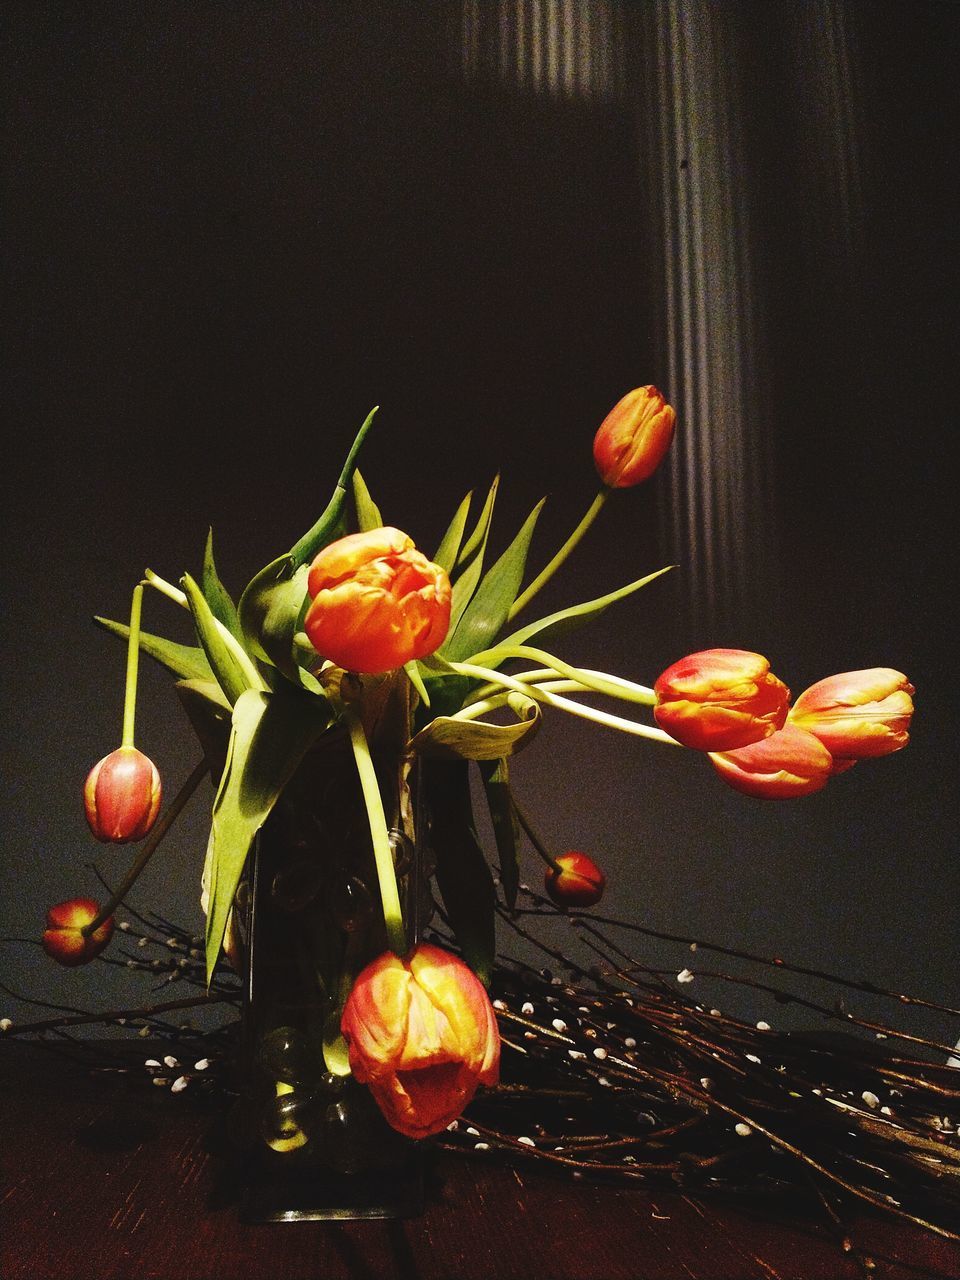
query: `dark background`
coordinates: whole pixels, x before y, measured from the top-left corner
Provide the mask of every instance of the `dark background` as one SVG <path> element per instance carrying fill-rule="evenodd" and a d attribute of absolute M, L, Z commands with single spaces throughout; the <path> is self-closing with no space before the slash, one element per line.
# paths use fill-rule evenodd
<path fill-rule="evenodd" d="M 208 525 L 214 528 L 221 575 L 234 591 L 306 529 L 322 507 L 355 429 L 373 403 L 382 406 L 362 470 L 386 517 L 432 550 L 461 496 L 503 474 L 494 543 L 502 548 L 536 499 L 548 495 L 532 559 L 545 562 L 596 492 L 589 445 L 601 417 L 630 386 L 655 382 L 679 408 L 672 456 L 652 482 L 611 501 L 595 534 L 541 599 L 543 611 L 607 591 L 668 562 L 679 568 L 562 647 L 569 659 L 650 683 L 672 659 L 704 646 L 731 645 L 764 651 L 795 693 L 832 672 L 889 664 L 917 685 L 913 740 L 905 753 L 856 768 L 800 802 L 755 802 L 726 789 L 701 757 L 554 717 L 514 770 L 517 794 L 554 848 L 586 848 L 608 869 L 608 909 L 638 921 L 957 1003 L 956 488 L 958 6 L 933 0 L 746 0 L 615 3 L 174 3 L 14 4 L 6 6 L 4 253 L 7 350 L 3 644 L 4 823 L 0 934 L 37 938 L 49 903 L 99 889 L 89 862 L 116 881 L 131 851 L 95 845 L 81 816 L 80 789 L 89 766 L 119 743 L 124 652 L 90 617 L 126 618 L 131 587 L 147 565 L 172 580 L 199 569 Z M 198 882 L 206 833 L 204 796 L 157 856 L 132 898 L 199 927 Z M 78 1005 L 141 997 L 144 984 L 118 970 L 58 971 L 27 942 L 3 948 L 4 979 L 23 992 Z M 174 792 L 195 753 L 166 674 L 143 663 L 137 737 Z M 143 625 L 189 640 L 176 608 L 149 593 Z M 691 956 L 651 943 L 643 955 L 673 971 Z"/>

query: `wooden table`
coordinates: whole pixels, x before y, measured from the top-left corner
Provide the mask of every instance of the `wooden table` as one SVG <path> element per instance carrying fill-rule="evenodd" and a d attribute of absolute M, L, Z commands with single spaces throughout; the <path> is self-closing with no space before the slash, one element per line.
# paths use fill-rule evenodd
<path fill-rule="evenodd" d="M 3 1184 L 0 1274 L 7 1280 L 332 1280 L 751 1280 L 840 1280 L 865 1274 L 853 1255 L 843 1253 L 830 1229 L 820 1222 L 737 1203 L 734 1207 L 681 1194 L 587 1185 L 526 1168 L 519 1171 L 441 1152 L 431 1161 L 427 1207 L 421 1218 L 398 1222 L 305 1223 L 255 1227 L 239 1225 L 229 1163 L 217 1141 L 218 1113 L 185 1092 L 176 1096 L 123 1076 L 95 1073 L 31 1044 L 9 1040 L 0 1046 L 4 1117 L 2 1129 Z M 960 1246 L 885 1219 L 863 1217 L 853 1224 L 856 1245 L 876 1261 L 876 1280 L 956 1280 L 960 1275 Z"/>

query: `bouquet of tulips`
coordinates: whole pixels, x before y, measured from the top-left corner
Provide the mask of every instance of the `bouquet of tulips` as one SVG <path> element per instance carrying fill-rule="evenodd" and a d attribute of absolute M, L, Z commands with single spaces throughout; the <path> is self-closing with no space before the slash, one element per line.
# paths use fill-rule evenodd
<path fill-rule="evenodd" d="M 356 464 L 376 411 L 361 426 L 325 511 L 296 544 L 256 574 L 235 603 L 218 577 L 209 538 L 199 582 L 186 573 L 175 586 L 148 569 L 134 590 L 129 625 L 97 619 L 128 644 L 122 745 L 93 767 L 83 792 L 92 835 L 109 842 L 145 841 L 121 886 L 104 906 L 83 897 L 51 908 L 42 945 L 62 965 L 84 964 L 109 945 L 113 912 L 204 776 L 212 774 L 217 785 L 202 876 L 208 984 L 224 950 L 235 959 L 235 897 L 255 838 L 308 752 L 332 734 L 348 735 L 364 799 L 388 947 L 354 977 L 339 1014 L 344 1056 L 355 1079 L 367 1084 L 391 1126 L 415 1138 L 438 1132 L 460 1113 L 479 1085 L 496 1082 L 500 1048 L 496 1021 L 486 990 L 493 963 L 497 885 L 470 814 L 469 762 L 476 762 L 490 809 L 504 906 L 512 909 L 520 883 L 518 852 L 524 833 L 544 860 L 545 890 L 560 908 L 593 905 L 604 891 L 603 870 L 578 850 L 554 857 L 538 841 L 511 794 L 509 762 L 536 734 L 546 707 L 658 743 L 702 752 L 725 783 L 751 796 L 776 799 L 809 795 L 859 760 L 896 751 L 907 743 L 914 690 L 904 674 L 884 667 L 829 676 L 791 702 L 790 691 L 761 654 L 729 648 L 694 653 L 672 664 L 649 687 L 616 675 L 572 665 L 551 652 L 555 640 L 651 583 L 665 569 L 532 621 L 518 619 L 584 536 L 610 495 L 648 479 L 663 459 L 675 430 L 675 413 L 654 386 L 629 391 L 603 420 L 592 444 L 601 490 L 558 553 L 532 578 L 526 567 L 541 501 L 497 560 L 487 561 L 497 483 L 472 521 L 470 494 L 461 502 L 431 559 L 382 518 Z M 391 843 L 369 741 L 370 711 L 400 689 L 409 714 L 404 758 L 422 763 L 436 863 L 436 886 L 459 953 L 422 941 L 411 947 L 401 910 Z M 142 651 L 171 671 L 204 756 L 164 813 L 157 769 L 134 745 L 137 662 Z M 197 642 L 187 647 L 141 629 L 141 603 L 147 587 L 191 613 Z M 596 696 L 622 705 L 620 715 L 583 700 Z"/>

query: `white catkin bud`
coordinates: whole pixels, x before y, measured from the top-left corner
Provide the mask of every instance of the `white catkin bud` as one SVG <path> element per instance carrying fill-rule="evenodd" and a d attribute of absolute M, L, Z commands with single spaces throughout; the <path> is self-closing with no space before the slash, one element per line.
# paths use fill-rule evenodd
<path fill-rule="evenodd" d="M 693 981 L 695 974 L 687 968 L 685 968 L 677 974 L 677 981 L 682 984 L 687 984 Z"/>
<path fill-rule="evenodd" d="M 171 1092 L 176 1093 L 181 1091 L 186 1088 L 189 1082 L 187 1076 L 180 1076 L 175 1080 L 171 1086 Z"/>
<path fill-rule="evenodd" d="M 566 1023 L 563 1019 L 557 1018 L 552 1021 L 552 1025 L 555 1030 L 562 1033 L 568 1029 Z"/>
<path fill-rule="evenodd" d="M 747 1123 L 740 1122 L 735 1125 L 735 1131 L 738 1136 L 745 1137 L 751 1136 L 753 1130 Z"/>
<path fill-rule="evenodd" d="M 485 1151 L 490 1149 L 488 1143 L 484 1142 L 478 1142 L 474 1144 L 474 1149 L 478 1151 Z"/>
<path fill-rule="evenodd" d="M 608 1055 L 606 1049 L 598 1046 L 593 1051 L 593 1056 L 600 1061 L 606 1059 Z"/>
<path fill-rule="evenodd" d="M 535 1012 L 533 1004 L 528 1001 L 522 1005 L 521 1012 L 525 1015 L 531 1015 Z"/>
<path fill-rule="evenodd" d="M 879 1099 L 876 1094 L 866 1089 L 861 1095 L 863 1101 L 869 1108 L 876 1108 L 879 1104 Z"/>
<path fill-rule="evenodd" d="M 0 1020 L 0 1032 L 6 1033 L 11 1028 L 13 1024 L 10 1018 L 5 1017 Z"/>
<path fill-rule="evenodd" d="M 535 1143 L 534 1140 L 526 1136 L 521 1136 L 517 1138 L 518 1143 L 530 1147 L 535 1147 Z"/>

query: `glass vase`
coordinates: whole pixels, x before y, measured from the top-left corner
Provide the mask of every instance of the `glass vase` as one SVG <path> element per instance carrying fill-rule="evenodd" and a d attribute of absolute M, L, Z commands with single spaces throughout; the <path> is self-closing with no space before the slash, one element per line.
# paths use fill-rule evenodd
<path fill-rule="evenodd" d="M 244 1153 L 244 1189 L 239 1213 L 245 1222 L 410 1217 L 422 1210 L 423 1182 L 421 1148 L 388 1126 L 367 1088 L 352 1078 L 339 1026 L 343 1003 L 357 972 L 387 947 L 368 819 L 348 736 L 336 730 L 306 759 L 258 835 L 241 900 L 246 968 L 240 1100 Z M 417 942 L 428 902 L 423 854 L 416 830 L 416 777 L 402 757 L 402 740 L 370 737 L 393 850 L 409 944 Z"/>

